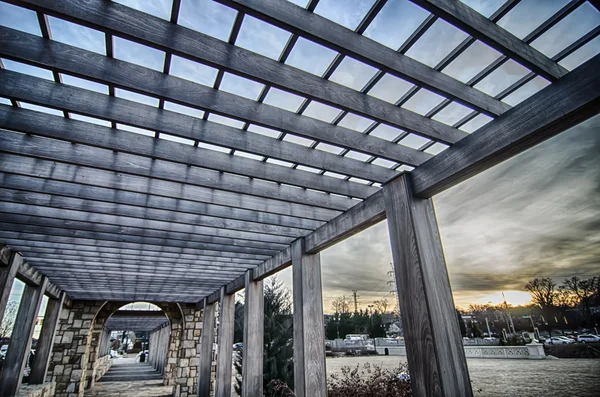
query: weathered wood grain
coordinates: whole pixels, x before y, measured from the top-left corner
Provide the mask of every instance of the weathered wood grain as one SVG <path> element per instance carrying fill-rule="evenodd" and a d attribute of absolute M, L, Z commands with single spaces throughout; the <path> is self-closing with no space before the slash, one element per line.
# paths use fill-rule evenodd
<path fill-rule="evenodd" d="M 454 25 L 474 37 L 500 52 L 514 59 L 536 73 L 551 81 L 558 79 L 566 74 L 567 70 L 538 51 L 488 19 L 470 7 L 458 1 L 442 0 L 411 0 L 411 1 Z"/>
<path fill-rule="evenodd" d="M 61 196 L 102 201 L 113 204 L 157 209 L 195 215 L 220 218 L 226 220 L 242 221 L 302 230 L 314 230 L 325 222 L 313 220 L 241 209 L 214 204 L 206 204 L 184 199 L 180 199 L 120 190 L 116 191 L 105 187 L 84 185 L 58 180 L 49 180 L 21 175 L 0 173 L 0 184 L 3 188 L 18 190 L 24 192 L 47 193 L 57 197 Z"/>
<path fill-rule="evenodd" d="M 30 352 L 35 323 L 41 304 L 47 280 L 44 276 L 40 285 L 25 285 L 13 329 L 20 331 L 18 332 L 12 332 L 11 339 L 4 361 L 2 373 L 0 373 L 0 396 L 5 397 L 11 397 L 17 395 L 21 384 L 23 375 Z"/>
<path fill-rule="evenodd" d="M 256 261 L 261 262 L 268 257 L 262 255 L 224 252 L 211 250 L 188 248 L 173 246 L 163 246 L 156 244 L 130 243 L 117 240 L 110 240 L 87 238 L 81 235 L 75 238 L 71 233 L 60 234 L 60 229 L 45 228 L 42 233 L 33 233 L 22 231 L 20 226 L 15 224 L 6 224 L 0 232 L 1 238 L 18 240 L 27 245 L 37 247 L 31 242 L 41 242 L 46 244 L 42 246 L 61 249 L 65 246 L 75 249 L 79 252 L 88 251 L 103 253 L 123 253 L 127 254 L 157 256 L 165 258 L 195 260 L 213 260 L 217 262 L 235 263 L 240 262 L 256 263 Z"/>
<path fill-rule="evenodd" d="M 219 307 L 218 350 L 216 369 L 215 392 L 215 397 L 230 397 L 232 386 L 232 360 L 235 324 L 235 294 L 227 294 L 223 285 L 220 292 L 221 295 L 219 303 Z"/>
<path fill-rule="evenodd" d="M 0 223 L 3 228 L 13 224 L 19 227 L 10 227 L 12 231 L 17 230 L 29 233 L 68 236 L 75 238 L 79 237 L 103 240 L 118 241 L 133 243 L 152 244 L 185 248 L 203 249 L 228 252 L 271 256 L 277 253 L 277 249 L 254 248 L 251 244 L 237 240 L 218 239 L 214 237 L 188 235 L 184 233 L 168 232 L 104 224 L 98 224 L 92 225 L 85 221 L 66 221 L 63 219 L 43 218 L 7 213 L 2 213 Z M 226 242 L 230 244 L 221 244 Z"/>
<path fill-rule="evenodd" d="M 415 396 L 473 396 L 462 341 L 458 324 L 449 280 L 433 206 L 431 199 L 422 199 L 414 196 L 409 175 L 405 174 L 384 187 L 383 191 L 392 251 L 397 290 L 402 317 L 407 355 L 411 378 L 411 388 Z"/>
<path fill-rule="evenodd" d="M 292 243 L 293 295 L 294 357 L 294 393 L 300 397 L 327 397 L 327 387 L 325 365 L 325 351 L 323 347 L 325 343 L 320 259 L 320 254 L 306 254 L 305 241 L 301 238 Z"/>
<path fill-rule="evenodd" d="M 412 172 L 415 193 L 422 197 L 430 197 L 534 146 L 539 143 L 580 123 L 600 112 L 600 54 L 596 56 L 562 78 L 538 92 L 501 116 L 486 125 L 458 144 L 441 153 Z"/>
<path fill-rule="evenodd" d="M 54 340 L 64 300 L 66 295 L 63 291 L 57 299 L 49 299 L 45 310 L 43 322 L 39 337 L 37 342 L 35 356 L 28 380 L 28 384 L 43 384 L 45 380 L 53 345 Z"/>
<path fill-rule="evenodd" d="M 162 139 L 158 139 L 123 130 L 112 130 L 107 127 L 61 117 L 28 111 L 18 108 L 3 105 L 1 109 L 9 114 L 0 113 L 0 127 L 16 131 L 25 132 L 35 131 L 37 135 L 66 140 L 73 142 L 134 155 L 178 163 L 180 167 L 197 167 L 254 178 L 354 197 L 365 198 L 379 189 L 362 184 L 270 163 L 202 148 Z M 0 69 L 0 78 L 4 78 L 2 69 Z M 11 113 L 20 112 L 21 117 Z M 0 88 L 2 93 L 2 87 L 9 84 L 2 84 Z M 16 72 L 13 76 L 20 75 Z"/>
<path fill-rule="evenodd" d="M 264 332 L 264 310 L 263 287 L 263 281 L 253 281 L 252 270 L 248 270 L 245 276 L 245 303 L 244 307 L 243 354 L 242 383 L 242 397 L 251 397 L 263 395 L 263 366 Z"/>
<path fill-rule="evenodd" d="M 258 223 L 225 219 L 207 216 L 189 215 L 176 212 L 121 204 L 117 205 L 100 201 L 58 196 L 50 194 L 0 188 L 0 194 L 1 200 L 19 204 L 48 207 L 89 213 L 111 215 L 122 217 L 136 218 L 176 224 L 196 226 L 205 226 L 206 232 L 200 234 L 221 235 L 220 230 L 235 230 L 244 232 L 239 234 L 228 234 L 229 237 L 241 238 L 253 236 L 250 240 L 290 243 L 292 239 L 308 233 L 308 231 L 294 228 L 283 227 Z M 268 238 L 263 240 L 261 236 L 266 234 L 276 236 L 276 238 Z M 213 232 L 214 228 L 220 231 Z"/>
<path fill-rule="evenodd" d="M 14 280 L 18 270 L 23 261 L 22 255 L 12 250 L 8 249 L 9 257 L 8 265 L 0 267 L 0 325 L 1 325 L 9 298 Z"/>
<path fill-rule="evenodd" d="M 362 94 L 354 90 L 303 71 L 214 38 L 119 4 L 97 0 L 80 3 L 74 3 L 63 1 L 45 2 L 41 0 L 21 0 L 19 4 L 53 15 L 114 34 L 211 66 L 312 99 L 403 129 L 406 129 L 452 144 L 466 135 L 461 131 L 373 97 Z"/>
<path fill-rule="evenodd" d="M 509 106 L 457 80 L 411 58 L 391 49 L 328 19 L 289 2 L 270 0 L 260 2 L 249 0 L 217 0 L 222 3 L 274 25 L 308 38 L 313 41 L 352 57 L 374 67 L 428 89 L 439 94 L 450 98 L 489 115 L 498 115 L 509 109 Z"/>
<path fill-rule="evenodd" d="M 213 348 L 215 321 L 215 304 L 208 304 L 204 306 L 202 320 L 202 329 L 200 345 L 200 356 L 199 354 L 200 363 L 198 369 L 198 386 L 197 397 L 209 397 L 211 389 L 211 369 L 213 358 Z"/>
<path fill-rule="evenodd" d="M 192 174 L 187 177 L 182 177 L 175 181 L 151 178 L 151 173 L 145 172 L 140 175 L 134 175 L 105 170 L 36 158 L 32 158 L 4 152 L 0 158 L 0 172 L 9 173 L 41 178 L 44 183 L 51 180 L 58 180 L 84 186 L 104 187 L 113 190 L 108 194 L 118 196 L 121 191 L 145 194 L 159 198 L 186 199 L 197 203 L 221 205 L 231 208 L 237 208 L 322 221 L 328 220 L 340 214 L 340 210 L 334 210 L 290 202 L 298 194 L 281 197 L 286 201 L 255 196 L 195 185 L 201 178 L 190 170 Z M 103 195 L 96 198 L 107 201 L 107 196 Z M 285 187 L 281 187 L 280 192 L 286 192 Z M 227 182 L 223 181 L 224 187 L 228 186 Z M 228 175 L 223 175 L 223 179 L 227 179 Z"/>

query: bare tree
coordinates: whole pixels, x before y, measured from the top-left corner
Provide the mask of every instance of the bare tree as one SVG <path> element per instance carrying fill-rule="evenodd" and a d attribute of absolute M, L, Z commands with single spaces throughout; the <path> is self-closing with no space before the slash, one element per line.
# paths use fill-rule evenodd
<path fill-rule="evenodd" d="M 387 298 L 382 298 L 384 299 L 374 301 L 373 303 L 375 307 L 376 310 L 380 313 L 387 313 L 388 307 L 389 307 L 389 303 Z"/>
<path fill-rule="evenodd" d="M 577 304 L 581 306 L 587 316 L 591 316 L 591 301 L 593 296 L 597 289 L 598 278 L 594 277 L 584 280 L 582 280 L 577 277 L 573 277 L 564 280 L 562 290 L 567 291 L 576 297 Z"/>
<path fill-rule="evenodd" d="M 531 293 L 533 303 L 539 306 L 542 310 L 547 309 L 553 306 L 555 297 L 555 289 L 556 285 L 551 278 L 535 278 L 527 283 L 524 288 Z"/>
<path fill-rule="evenodd" d="M 341 297 L 339 297 L 335 299 L 332 303 L 332 310 L 336 313 L 349 313 L 350 307 L 350 300 L 344 295 Z"/>
<path fill-rule="evenodd" d="M 4 315 L 0 324 L 0 338 L 5 338 L 10 336 L 12 332 L 17 315 L 19 306 L 19 301 L 9 301 L 7 304 Z"/>

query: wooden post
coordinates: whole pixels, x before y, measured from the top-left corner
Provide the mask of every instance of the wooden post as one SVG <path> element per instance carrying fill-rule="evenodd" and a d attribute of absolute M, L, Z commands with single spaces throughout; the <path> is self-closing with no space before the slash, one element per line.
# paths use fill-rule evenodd
<path fill-rule="evenodd" d="M 16 276 L 18 269 L 23 261 L 22 256 L 18 253 L 7 251 L 8 247 L 2 247 L 3 257 L 8 255 L 8 259 L 7 263 L 0 263 L 0 324 L 1 324 L 10 295 L 15 276 Z"/>
<path fill-rule="evenodd" d="M 199 359 L 198 382 L 198 386 L 197 397 L 210 397 L 211 376 L 212 356 L 214 337 L 215 315 L 215 304 L 207 304 L 206 299 L 203 311 L 202 323 L 201 346 L 201 350 Z"/>
<path fill-rule="evenodd" d="M 384 197 L 402 320 L 411 379 L 411 387 L 415 396 L 446 396 L 467 397 L 472 396 L 472 392 L 465 355 L 458 323 L 432 200 L 419 198 L 413 195 L 412 182 L 408 174 L 404 174 L 384 186 Z"/>
<path fill-rule="evenodd" d="M 2 373 L 0 375 L 0 397 L 11 397 L 17 395 L 20 387 L 23 374 L 30 352 L 31 345 L 35 324 L 48 279 L 44 276 L 40 285 L 26 285 L 24 289 L 16 319 L 15 321 L 10 343 L 6 355 Z"/>
<path fill-rule="evenodd" d="M 305 239 L 301 238 L 292 243 L 293 292 L 294 358 L 295 395 L 299 397 L 315 397 L 326 396 L 325 344 L 320 257 L 319 253 L 310 255 L 305 252 Z"/>
<path fill-rule="evenodd" d="M 215 397 L 231 397 L 232 375 L 232 359 L 234 335 L 235 323 L 235 294 L 226 294 L 224 285 L 220 292 L 220 311 L 218 333 L 218 340 L 217 344 L 218 348 L 216 375 Z"/>
<path fill-rule="evenodd" d="M 263 280 L 253 281 L 252 270 L 247 270 L 245 277 L 245 295 L 244 318 L 243 345 L 242 391 L 242 397 L 254 397 L 263 395 L 263 366 L 264 334 L 264 313 Z"/>
<path fill-rule="evenodd" d="M 39 338 L 37 344 L 35 358 L 31 369 L 28 384 L 43 384 L 45 379 L 55 336 L 65 296 L 65 292 L 62 292 L 59 299 L 53 299 L 49 298 Z"/>

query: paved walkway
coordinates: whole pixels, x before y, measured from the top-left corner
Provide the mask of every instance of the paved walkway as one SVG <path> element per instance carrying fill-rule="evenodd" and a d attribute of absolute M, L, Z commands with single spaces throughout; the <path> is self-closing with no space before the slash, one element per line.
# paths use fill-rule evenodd
<path fill-rule="evenodd" d="M 128 358 L 126 359 L 114 359 L 110 369 L 95 385 L 93 389 L 85 393 L 85 397 L 111 397 L 115 396 L 124 397 L 163 397 L 172 396 L 173 386 L 163 386 L 162 381 L 162 376 L 146 363 L 136 363 L 134 358 Z"/>

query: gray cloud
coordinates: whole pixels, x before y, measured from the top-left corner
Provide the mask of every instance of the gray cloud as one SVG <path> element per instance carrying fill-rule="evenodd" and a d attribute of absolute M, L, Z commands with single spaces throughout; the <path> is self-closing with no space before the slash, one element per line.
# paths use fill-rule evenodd
<path fill-rule="evenodd" d="M 452 285 L 456 300 L 463 303 L 471 299 L 482 299 L 486 293 L 505 290 L 524 290 L 524 284 L 533 277 L 552 277 L 559 282 L 570 276 L 589 277 L 600 273 L 600 117 L 596 117 L 517 156 L 435 197 L 434 201 Z M 363 306 L 383 297 L 393 300 L 386 285 L 391 259 L 386 223 L 383 222 L 323 252 L 322 257 L 324 300 L 325 311 L 330 309 L 333 298 L 358 290 Z"/>

